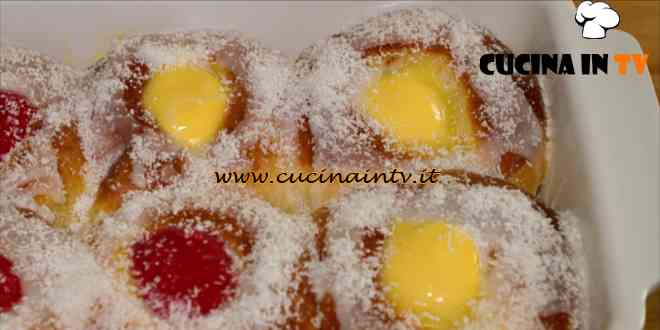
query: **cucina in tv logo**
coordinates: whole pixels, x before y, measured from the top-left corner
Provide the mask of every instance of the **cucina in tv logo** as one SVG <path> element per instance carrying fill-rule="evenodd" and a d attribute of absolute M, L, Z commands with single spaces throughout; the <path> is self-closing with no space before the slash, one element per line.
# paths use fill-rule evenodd
<path fill-rule="evenodd" d="M 583 75 L 596 75 L 600 73 L 607 74 L 612 63 L 617 69 L 617 74 L 624 75 L 633 72 L 640 74 L 644 72 L 648 58 L 648 54 L 640 54 L 618 53 L 610 57 L 609 54 L 580 54 L 576 60 L 572 54 L 497 54 L 491 53 L 480 56 L 480 71 L 488 76 L 496 73 L 504 75 L 544 75 L 550 73 L 562 75 L 575 75 L 576 71 Z M 620 17 L 618 13 L 605 2 L 584 1 L 576 8 L 575 23 L 582 27 L 582 38 L 587 39 L 601 39 L 606 38 L 608 30 L 615 28 L 619 25 Z M 579 71 L 575 70 L 577 61 L 579 60 Z"/>
<path fill-rule="evenodd" d="M 522 75 L 544 75 L 550 73 L 562 75 L 574 75 L 578 72 L 583 75 L 596 75 L 600 73 L 608 74 L 610 65 L 613 62 L 618 74 L 623 75 L 633 72 L 640 74 L 644 72 L 648 58 L 648 54 L 637 54 L 621 53 L 615 54 L 610 58 L 609 54 L 580 54 L 578 60 L 575 60 L 572 54 L 515 54 L 489 53 L 481 56 L 479 65 L 481 72 L 488 75 L 492 75 L 496 73 L 503 75 L 511 75 L 515 74 Z M 575 65 L 579 60 L 578 71 Z"/>

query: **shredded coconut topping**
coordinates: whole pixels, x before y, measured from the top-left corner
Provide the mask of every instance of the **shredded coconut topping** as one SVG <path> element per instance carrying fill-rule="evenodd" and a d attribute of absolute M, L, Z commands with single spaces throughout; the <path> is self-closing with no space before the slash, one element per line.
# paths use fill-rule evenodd
<path fill-rule="evenodd" d="M 3 205 L 0 208 L 0 253 L 10 259 L 14 264 L 13 268 L 21 280 L 24 288 L 24 298 L 10 313 L 0 313 L 0 323 L 3 329 L 38 329 L 52 327 L 59 329 L 86 329 L 96 324 L 105 329 L 121 328 L 130 324 L 141 326 L 137 321 L 145 317 L 139 300 L 122 293 L 122 289 L 106 269 L 100 266 L 87 246 L 44 224 L 42 219 L 21 214 L 15 207 Z"/>
<path fill-rule="evenodd" d="M 310 266 L 315 288 L 319 296 L 329 293 L 334 297 L 339 320 L 344 324 L 362 324 L 365 316 L 378 307 L 373 302 L 385 299 L 382 292 L 374 281 L 382 267 L 382 256 L 364 258 L 363 238 L 366 233 L 377 231 L 388 237 L 396 219 L 436 219 L 459 227 L 470 235 L 479 251 L 482 277 L 482 298 L 471 303 L 474 317 L 461 324 L 461 329 L 491 329 L 493 324 L 501 324 L 513 329 L 544 329 L 539 317 L 562 311 L 570 314 L 572 329 L 588 329 L 586 285 L 582 248 L 574 217 L 568 213 L 562 214 L 556 227 L 552 218 L 538 207 L 536 203 L 520 191 L 496 186 L 464 183 L 451 176 L 443 176 L 440 183 L 419 188 L 379 185 L 355 191 L 329 206 L 327 258 Z M 369 328 L 407 328 L 416 324 L 413 316 L 406 316 L 402 322 L 372 324 Z M 395 313 L 390 307 L 385 313 Z"/>
<path fill-rule="evenodd" d="M 287 319 L 295 318 L 293 293 L 303 286 L 301 275 L 308 275 L 319 300 L 322 293 L 333 293 L 341 323 L 376 327 L 367 314 L 372 300 L 380 295 L 371 279 L 381 269 L 379 258 L 359 259 L 358 232 L 369 227 L 388 233 L 393 216 L 416 214 L 447 217 L 470 233 L 484 254 L 496 244 L 501 254 L 494 266 L 500 277 L 493 280 L 492 292 L 473 306 L 479 316 L 464 325 L 468 329 L 487 328 L 491 321 L 506 322 L 512 328 L 536 328 L 538 312 L 571 309 L 575 328 L 587 328 L 584 269 L 578 232 L 571 214 L 562 214 L 558 233 L 545 213 L 536 209 L 534 202 L 520 192 L 489 186 L 469 186 L 452 180 L 417 191 L 388 185 L 360 189 L 331 204 L 327 260 L 307 265 L 317 233 L 310 214 L 286 215 L 241 186 L 214 184 L 213 171 L 249 170 L 255 165 L 255 149 L 267 156 L 277 155 L 278 168 L 294 168 L 302 147 L 299 140 L 302 124 L 308 124 L 313 138 L 313 167 L 334 169 L 369 168 L 416 170 L 423 168 L 457 168 L 502 177 L 494 163 L 505 151 L 515 151 L 528 158 L 546 138 L 546 128 L 536 119 L 519 86 L 511 78 L 484 75 L 476 69 L 480 55 L 500 46 L 484 44 L 488 31 L 432 8 L 395 12 L 375 17 L 309 47 L 295 63 L 238 33 L 205 30 L 129 36 L 115 41 L 108 55 L 88 69 L 77 71 L 31 51 L 0 46 L 0 88 L 23 95 L 39 110 L 33 119 L 35 128 L 0 161 L 0 254 L 10 259 L 24 286 L 24 297 L 12 311 L 0 314 L 0 329 L 267 329 L 286 326 Z M 376 122 L 355 117 L 356 96 L 377 72 L 368 66 L 361 52 L 366 48 L 395 42 L 444 47 L 451 51 L 455 73 L 467 76 L 482 99 L 492 133 L 477 153 L 451 153 L 430 159 L 392 160 L 370 150 L 367 128 L 382 132 Z M 251 234 L 255 242 L 249 254 L 230 253 L 239 274 L 238 292 L 232 301 L 203 317 L 189 318 L 190 304 L 177 305 L 167 320 L 157 317 L 145 304 L 131 274 L 130 245 L 149 234 L 159 217 L 189 209 L 202 209 L 219 214 L 231 214 L 240 228 Z M 237 79 L 225 82 L 245 99 L 244 117 L 232 130 L 221 130 L 214 141 L 194 152 L 175 144 L 157 125 L 148 110 L 143 114 L 146 124 L 137 121 L 123 98 L 129 84 L 149 79 L 153 73 L 170 66 L 191 64 L 206 67 L 216 63 L 231 70 Z M 186 231 L 218 229 L 211 219 L 182 219 L 175 224 Z M 120 196 L 100 201 L 119 205 L 113 213 L 95 209 L 104 189 Z M 407 327 L 416 320 L 406 318 L 398 326 Z M 315 325 L 324 321 L 321 314 L 312 316 Z M 135 65 L 145 66 L 146 72 L 135 71 Z"/>
<path fill-rule="evenodd" d="M 188 183 L 153 192 L 131 194 L 127 203 L 114 215 L 105 217 L 97 237 L 97 250 L 101 262 L 129 288 L 132 284 L 127 270 L 130 266 L 129 252 L 124 252 L 134 243 L 145 235 L 158 218 L 185 210 L 203 209 L 221 215 L 229 214 L 235 217 L 239 226 L 254 236 L 254 245 L 250 254 L 245 258 L 237 260 L 240 269 L 238 291 L 235 298 L 225 305 L 202 318 L 189 319 L 185 305 L 170 316 L 164 329 L 252 328 L 257 329 L 268 328 L 281 323 L 291 303 L 291 298 L 287 292 L 296 288 L 299 283 L 293 280 L 296 267 L 304 251 L 306 242 L 314 235 L 310 220 L 290 218 L 261 200 L 251 198 L 239 190 L 202 189 Z M 181 219 L 176 225 L 186 230 L 210 228 L 223 225 L 210 223 L 211 219 Z M 150 322 L 157 317 L 149 316 Z"/>
<path fill-rule="evenodd" d="M 452 17 L 437 8 L 420 8 L 392 12 L 374 17 L 321 41 L 304 51 L 299 57 L 296 63 L 298 74 L 303 81 L 301 91 L 298 95 L 300 105 L 305 106 L 315 140 L 316 154 L 315 163 L 316 167 L 349 168 L 353 167 L 388 168 L 396 167 L 417 169 L 430 167 L 459 168 L 501 177 L 498 165 L 501 156 L 507 152 L 515 152 L 531 160 L 535 151 L 546 138 L 543 124 L 536 117 L 521 88 L 511 77 L 500 75 L 485 75 L 479 69 L 479 60 L 482 54 L 507 51 L 490 44 L 488 40 L 496 40 L 487 30 L 463 19 Z M 374 68 L 370 68 L 363 51 L 385 45 L 400 45 L 421 48 L 440 47 L 449 50 L 453 61 L 451 65 L 458 77 L 466 76 L 483 102 L 479 109 L 486 118 L 476 118 L 489 132 L 476 152 L 465 151 L 439 152 L 431 159 L 393 160 L 375 154 L 365 127 L 381 134 L 384 129 L 373 121 L 358 114 L 356 109 L 360 109 L 359 96 L 366 84 L 376 73 Z M 391 143 L 396 142 L 385 136 L 385 142 Z"/>

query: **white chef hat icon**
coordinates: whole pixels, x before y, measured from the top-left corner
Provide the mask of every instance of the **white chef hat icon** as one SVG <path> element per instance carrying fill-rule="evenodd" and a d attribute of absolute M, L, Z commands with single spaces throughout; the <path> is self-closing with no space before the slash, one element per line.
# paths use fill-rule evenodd
<path fill-rule="evenodd" d="M 582 34 L 584 38 L 591 39 L 600 39 L 605 38 L 607 30 L 618 26 L 620 19 L 616 11 L 609 7 L 609 5 L 603 2 L 592 3 L 591 1 L 583 1 L 577 8 L 575 19 L 579 25 L 583 26 L 583 30 Z"/>

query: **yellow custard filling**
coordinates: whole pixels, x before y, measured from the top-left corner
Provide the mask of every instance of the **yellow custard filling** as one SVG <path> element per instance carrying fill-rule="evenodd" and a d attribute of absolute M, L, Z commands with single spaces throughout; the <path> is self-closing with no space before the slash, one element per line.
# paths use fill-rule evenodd
<path fill-rule="evenodd" d="M 455 226 L 432 220 L 418 221 L 397 221 L 390 237 L 384 243 L 384 265 L 379 279 L 384 290 L 386 298 L 399 314 L 411 313 L 419 319 L 424 329 L 454 329 L 454 324 L 470 316 L 469 302 L 478 298 L 480 287 L 480 268 L 478 251 L 474 241 L 466 232 Z"/>
<path fill-rule="evenodd" d="M 181 65 L 155 72 L 144 88 L 142 101 L 145 109 L 153 115 L 159 127 L 165 132 L 177 143 L 185 147 L 194 148 L 208 143 L 214 140 L 219 130 L 223 128 L 224 123 L 228 109 L 229 95 L 229 89 L 224 82 L 223 71 L 189 65 Z"/>
<path fill-rule="evenodd" d="M 386 55 L 374 65 L 380 69 L 380 74 L 368 84 L 363 96 L 364 109 L 367 115 L 372 118 L 383 128 L 385 133 L 401 151 L 411 151 L 415 149 L 426 148 L 433 150 L 451 150 L 457 147 L 470 148 L 475 146 L 474 130 L 469 106 L 469 93 L 450 67 L 451 59 L 448 55 L 434 52 L 417 52 L 403 51 L 399 53 Z"/>

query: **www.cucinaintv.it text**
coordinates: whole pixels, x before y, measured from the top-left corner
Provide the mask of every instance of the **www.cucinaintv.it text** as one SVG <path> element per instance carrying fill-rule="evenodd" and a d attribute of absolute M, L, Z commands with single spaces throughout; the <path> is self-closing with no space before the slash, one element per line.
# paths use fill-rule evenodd
<path fill-rule="evenodd" d="M 439 180 L 438 176 L 441 172 L 435 169 L 425 170 L 419 173 L 410 173 L 395 169 L 387 172 L 373 172 L 366 170 L 363 172 L 326 172 L 326 170 L 317 171 L 283 172 L 276 173 L 251 171 L 247 172 L 239 172 L 235 171 L 227 172 L 215 172 L 216 182 L 220 184 L 241 183 L 259 183 L 263 184 L 268 183 L 327 183 L 331 184 L 336 183 L 363 183 L 367 184 L 374 183 L 392 183 L 396 184 L 401 183 L 418 183 L 422 184 L 427 183 L 435 183 Z"/>

